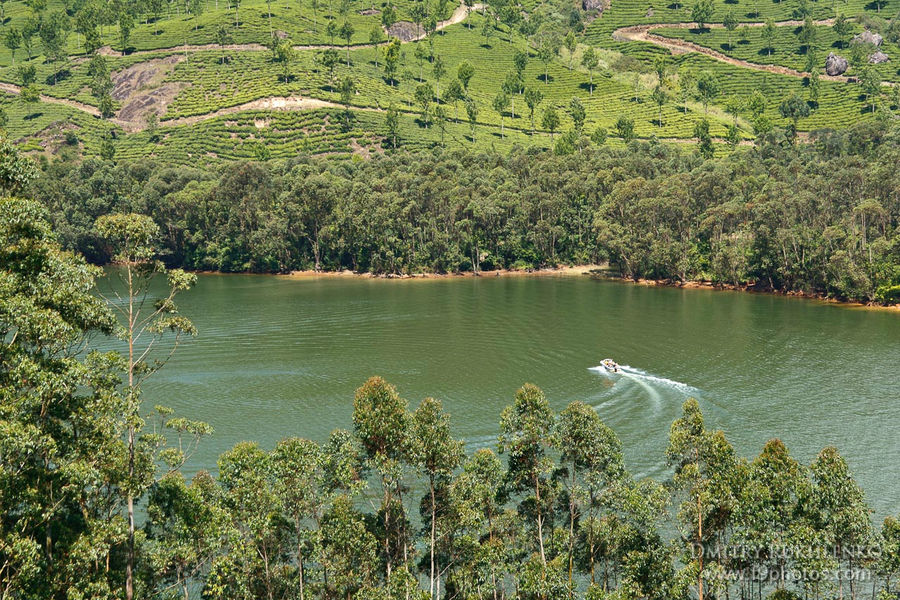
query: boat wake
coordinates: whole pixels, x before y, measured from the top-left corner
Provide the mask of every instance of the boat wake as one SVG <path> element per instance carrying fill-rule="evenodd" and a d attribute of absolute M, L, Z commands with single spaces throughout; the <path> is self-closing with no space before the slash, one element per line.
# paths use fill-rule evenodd
<path fill-rule="evenodd" d="M 682 392 L 686 394 L 694 394 L 699 393 L 698 389 L 685 383 L 662 377 L 651 374 L 643 370 L 626 365 L 619 365 L 618 369 L 618 373 L 635 381 L 647 389 L 649 383 L 664 385 Z M 611 373 L 603 366 L 601 366 L 591 367 L 590 370 L 599 372 L 609 376 L 615 375 Z M 654 390 L 653 394 L 657 400 L 658 396 Z"/>

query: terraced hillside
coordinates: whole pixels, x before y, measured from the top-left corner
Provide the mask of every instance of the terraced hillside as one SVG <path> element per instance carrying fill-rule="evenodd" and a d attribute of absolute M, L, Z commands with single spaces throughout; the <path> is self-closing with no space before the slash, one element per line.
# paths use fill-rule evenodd
<path fill-rule="evenodd" d="M 542 2 L 419 0 L 150 0 L 128 3 L 87 0 L 9 0 L 3 4 L 0 88 L 7 133 L 35 152 L 76 152 L 128 158 L 156 157 L 181 163 L 290 156 L 299 152 L 365 156 L 392 147 L 468 146 L 472 147 L 555 146 L 561 153 L 580 144 L 623 143 L 634 137 L 683 142 L 708 135 L 708 144 L 741 144 L 784 127 L 788 135 L 889 115 L 900 109 L 899 81 L 900 29 L 892 20 L 900 1 L 710 0 L 664 3 L 642 0 L 550 0 Z M 847 69 L 835 77 L 825 74 L 825 57 L 830 51 L 847 58 Z M 879 47 L 858 41 L 864 30 L 881 38 Z M 876 51 L 888 56 L 887 62 L 871 64 Z"/>

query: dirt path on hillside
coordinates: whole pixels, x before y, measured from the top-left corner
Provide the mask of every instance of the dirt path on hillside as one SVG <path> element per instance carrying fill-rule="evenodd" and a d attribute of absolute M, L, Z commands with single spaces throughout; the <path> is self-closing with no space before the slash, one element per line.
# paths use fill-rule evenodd
<path fill-rule="evenodd" d="M 99 108 L 73 100 L 54 97 L 42 94 L 39 96 L 41 102 L 63 105 L 86 113 L 92 116 L 99 118 L 101 115 Z M 0 91 L 17 95 L 21 94 L 22 86 L 4 82 L 0 82 Z M 118 125 L 129 131 L 135 130 L 130 128 L 132 124 L 126 121 L 115 118 L 111 118 L 109 121 Z"/>
<path fill-rule="evenodd" d="M 307 98 L 296 96 L 288 97 L 267 97 L 231 107 L 224 108 L 213 112 L 161 121 L 160 125 L 164 127 L 171 127 L 195 124 L 207 120 L 235 113 L 254 110 L 291 111 L 312 111 L 327 108 L 334 108 L 343 109 L 344 105 L 338 103 L 312 98 Z M 358 111 L 382 112 L 384 110 L 370 107 L 359 107 L 351 106 L 351 110 Z"/>
<path fill-rule="evenodd" d="M 732 57 L 708 47 L 684 40 L 664 37 L 653 34 L 651 30 L 664 28 L 693 29 L 697 27 L 696 23 L 662 23 L 656 24 L 630 26 L 617 29 L 612 34 L 613 38 L 620 41 L 642 41 L 666 48 L 674 54 L 681 54 L 691 52 L 700 53 L 725 63 L 740 67 L 777 74 L 803 78 L 808 77 L 808 73 L 782 66 L 756 63 Z M 825 74 L 821 74 L 819 79 L 847 83 L 855 80 L 854 78 L 843 76 L 832 76 Z M 790 20 L 775 23 L 776 26 L 795 27 L 804 25 L 802 21 Z M 816 25 L 823 25 L 828 26 L 833 24 L 834 19 L 827 19 L 812 22 Z M 750 27 L 762 27 L 766 24 L 761 22 L 741 23 Z M 724 29 L 723 24 L 709 24 L 705 26 L 714 29 Z"/>
<path fill-rule="evenodd" d="M 145 50 L 137 50 L 126 55 L 128 56 L 136 56 L 166 53 L 213 51 L 264 51 L 270 49 L 262 44 L 253 43 L 249 44 L 227 44 L 223 46 L 216 44 L 184 45 L 164 48 Z M 469 8 L 462 1 L 448 19 L 437 23 L 436 29 L 441 30 L 464 21 L 471 11 L 480 10 L 486 5 L 478 3 Z M 293 45 L 294 49 L 300 51 L 313 51 L 330 49 L 347 50 L 347 45 L 321 44 L 308 44 L 306 45 Z M 366 43 L 349 45 L 351 50 L 370 48 L 386 45 L 388 40 L 377 44 Z M 109 56 L 120 56 L 121 52 L 116 51 L 106 45 L 97 52 Z M 425 38 L 427 34 L 423 33 L 408 41 L 417 41 Z"/>

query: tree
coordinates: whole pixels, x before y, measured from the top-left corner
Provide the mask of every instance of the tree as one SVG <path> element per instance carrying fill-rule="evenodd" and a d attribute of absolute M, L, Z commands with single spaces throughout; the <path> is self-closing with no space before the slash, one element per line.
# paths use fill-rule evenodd
<path fill-rule="evenodd" d="M 462 84 L 465 95 L 468 96 L 468 87 L 471 80 L 475 73 L 474 67 L 467 61 L 463 61 L 458 65 L 457 72 L 457 78 Z"/>
<path fill-rule="evenodd" d="M 328 36 L 330 45 L 334 46 L 334 38 L 338 33 L 338 26 L 334 20 L 330 20 L 326 26 L 326 33 Z"/>
<path fill-rule="evenodd" d="M 484 45 L 486 47 L 490 47 L 490 38 L 494 36 L 495 30 L 494 23 L 492 18 L 484 18 L 482 24 L 481 33 L 485 40 Z"/>
<path fill-rule="evenodd" d="M 216 31 L 216 40 L 222 52 L 222 55 L 220 60 L 220 64 L 225 64 L 226 60 L 225 47 L 231 43 L 231 35 L 225 24 L 220 24 Z"/>
<path fill-rule="evenodd" d="M 553 442 L 560 453 L 560 468 L 555 476 L 563 482 L 568 513 L 568 540 L 567 544 L 569 585 L 572 586 L 577 536 L 576 526 L 587 512 L 588 522 L 587 543 L 590 549 L 594 543 L 592 535 L 595 523 L 593 511 L 598 495 L 623 478 L 624 470 L 621 444 L 613 431 L 602 422 L 594 409 L 585 403 L 575 401 L 560 413 Z"/>
<path fill-rule="evenodd" d="M 796 132 L 798 122 L 800 118 L 808 117 L 810 111 L 807 102 L 792 92 L 788 97 L 784 98 L 779 106 L 779 111 L 782 117 L 786 119 L 790 119 L 792 123 L 793 131 Z"/>
<path fill-rule="evenodd" d="M 342 81 L 340 87 L 340 93 L 341 101 L 344 106 L 345 127 L 349 129 L 352 117 L 352 113 L 350 110 L 350 105 L 352 97 L 356 90 L 355 84 L 352 78 L 348 74 Z"/>
<path fill-rule="evenodd" d="M 440 83 L 447 72 L 442 55 L 435 55 L 432 65 L 432 70 L 435 80 L 437 101 L 440 102 Z"/>
<path fill-rule="evenodd" d="M 691 10 L 691 18 L 696 24 L 698 29 L 701 30 L 705 29 L 706 24 L 712 20 L 714 12 L 714 6 L 712 0 L 697 0 Z"/>
<path fill-rule="evenodd" d="M 550 106 L 543 111 L 541 124 L 544 129 L 550 131 L 551 135 L 551 139 L 553 139 L 556 130 L 560 124 L 560 118 L 554 106 Z"/>
<path fill-rule="evenodd" d="M 697 99 L 704 105 L 704 109 L 708 114 L 708 107 L 709 103 L 718 97 L 721 91 L 718 81 L 714 74 L 710 71 L 702 71 L 699 75 L 696 82 Z"/>
<path fill-rule="evenodd" d="M 371 29 L 369 37 L 369 41 L 370 45 L 375 46 L 379 46 L 384 42 L 385 38 L 383 31 L 380 26 L 376 26 Z M 377 48 L 374 54 L 375 58 L 375 64 L 376 70 L 378 67 L 378 59 L 379 53 Z"/>
<path fill-rule="evenodd" d="M 574 32 L 570 29 L 566 34 L 563 40 L 563 44 L 567 51 L 569 56 L 569 61 L 568 67 L 571 71 L 575 52 L 577 45 Z"/>
<path fill-rule="evenodd" d="M 881 93 L 881 78 L 873 68 L 867 65 L 862 71 L 859 77 L 859 81 L 866 98 L 866 102 L 870 104 L 872 113 L 875 113 L 876 101 Z M 801 116 L 807 116 L 806 114 Z"/>
<path fill-rule="evenodd" d="M 671 426 L 666 456 L 668 464 L 674 467 L 674 485 L 686 495 L 680 504 L 679 517 L 684 527 L 683 539 L 691 560 L 691 571 L 696 573 L 698 598 L 703 600 L 705 571 L 715 572 L 709 564 L 704 565 L 704 555 L 709 554 L 712 561 L 717 559 L 714 552 L 704 552 L 707 547 L 718 548 L 722 546 L 736 502 L 736 474 L 737 464 L 733 448 L 727 441 L 721 431 L 711 432 L 706 430 L 699 406 L 695 399 L 690 398 L 682 405 L 682 417 L 676 420 Z"/>
<path fill-rule="evenodd" d="M 524 79 L 524 72 L 527 66 L 529 56 L 527 51 L 523 50 L 517 50 L 513 56 L 513 62 L 515 71 L 519 79 Z"/>
<path fill-rule="evenodd" d="M 397 148 L 397 135 L 399 127 L 399 113 L 394 105 L 391 103 L 386 113 L 385 121 L 389 138 L 391 139 L 392 147 Z"/>
<path fill-rule="evenodd" d="M 45 209 L 37 201 L 6 197 L 0 201 L 0 263 L 3 267 L 0 307 L 0 399 L 3 409 L 0 455 L 4 484 L 0 490 L 0 542 L 3 548 L 3 593 L 11 597 L 63 598 L 73 586 L 109 597 L 121 593 L 121 564 L 105 562 L 122 542 L 121 529 L 109 516 L 122 508 L 117 486 L 127 484 L 118 457 L 122 456 L 123 399 L 115 391 L 116 373 L 121 358 L 114 353 L 101 353 L 88 342 L 93 337 L 112 334 L 115 322 L 104 303 L 91 292 L 99 270 L 74 253 L 63 251 L 51 229 Z M 37 174 L 32 160 L 22 157 L 4 140 L 0 185 L 6 194 L 17 194 Z M 77 346 L 88 351 L 73 353 L 66 349 Z"/>
<path fill-rule="evenodd" d="M 504 114 L 510 104 L 510 97 L 505 91 L 501 89 L 492 101 L 492 106 L 495 112 L 497 112 L 500 117 L 501 123 L 501 139 L 504 135 Z"/>
<path fill-rule="evenodd" d="M 734 50 L 733 35 L 739 24 L 737 19 L 732 11 L 730 11 L 724 16 L 723 25 L 728 32 L 728 42 L 729 50 Z"/>
<path fill-rule="evenodd" d="M 817 39 L 816 27 L 811 17 L 807 15 L 804 20 L 803 24 L 798 35 L 798 39 L 804 47 L 804 52 L 808 55 L 812 54 L 812 51 Z"/>
<path fill-rule="evenodd" d="M 291 72 L 291 67 L 296 55 L 292 44 L 289 39 L 284 39 L 277 42 L 276 51 L 277 61 L 280 63 L 282 71 L 282 77 L 285 83 L 290 82 Z"/>
<path fill-rule="evenodd" d="M 441 145 L 443 148 L 445 144 L 444 141 L 447 125 L 447 121 L 448 117 L 447 113 L 443 106 L 437 105 L 434 110 L 434 117 L 436 121 L 441 134 Z"/>
<path fill-rule="evenodd" d="M 693 71 L 688 69 L 684 69 L 679 72 L 678 79 L 678 88 L 680 92 L 684 115 L 686 114 L 688 108 L 687 103 L 688 99 L 694 95 L 696 91 L 696 77 Z"/>
<path fill-rule="evenodd" d="M 450 420 L 439 401 L 427 397 L 415 411 L 412 417 L 411 454 L 413 463 L 428 480 L 428 494 L 425 499 L 429 507 L 428 523 L 429 545 L 429 588 L 431 597 L 435 599 L 435 584 L 441 570 L 436 563 L 437 525 L 439 510 L 437 494 L 439 486 L 445 487 L 454 471 L 462 461 L 463 453 L 463 444 L 452 437 L 450 430 Z"/>
<path fill-rule="evenodd" d="M 515 97 L 523 91 L 524 83 L 515 71 L 510 73 L 508 73 L 500 89 L 510 98 L 511 104 L 511 114 L 512 118 L 515 118 Z"/>
<path fill-rule="evenodd" d="M 588 70 L 590 79 L 589 88 L 590 92 L 589 93 L 592 97 L 593 89 L 593 73 L 598 68 L 599 60 L 592 46 L 587 48 L 582 56 L 582 66 Z"/>
<path fill-rule="evenodd" d="M 852 34 L 852 23 L 847 19 L 845 15 L 841 13 L 835 19 L 832 26 L 834 32 L 838 39 L 840 47 L 843 48 L 847 45 L 846 39 Z"/>
<path fill-rule="evenodd" d="M 357 391 L 354 402 L 353 420 L 355 432 L 361 443 L 369 464 L 380 477 L 382 492 L 381 515 L 384 533 L 381 552 L 386 568 L 386 577 L 390 578 L 394 563 L 407 553 L 407 541 L 405 537 L 406 517 L 401 500 L 403 485 L 400 469 L 402 463 L 408 456 L 410 440 L 410 419 L 406 401 L 400 398 L 395 388 L 379 377 L 372 377 Z"/>
<path fill-rule="evenodd" d="M 424 125 L 427 128 L 430 121 L 430 113 L 429 109 L 434 99 L 434 90 L 432 86 L 426 82 L 417 86 L 415 92 L 415 98 L 416 100 L 422 108 L 422 117 Z"/>
<path fill-rule="evenodd" d="M 478 113 L 478 107 L 474 99 L 468 98 L 465 105 L 468 118 L 470 123 L 472 142 L 475 143 L 475 135 Z"/>
<path fill-rule="evenodd" d="M 762 39 L 763 39 L 769 56 L 772 55 L 774 48 L 774 43 L 777 33 L 777 29 L 773 20 L 770 18 L 766 20 L 762 33 Z"/>
<path fill-rule="evenodd" d="M 12 64 L 15 65 L 15 51 L 22 46 L 22 36 L 19 30 L 14 27 L 10 27 L 6 32 L 4 39 L 4 45 L 10 50 L 12 58 Z"/>
<path fill-rule="evenodd" d="M 668 95 L 661 85 L 657 85 L 651 94 L 651 99 L 658 108 L 658 126 L 662 128 L 662 110 L 668 99 Z"/>
<path fill-rule="evenodd" d="M 445 91 L 445 101 L 453 103 L 455 112 L 455 121 L 459 121 L 458 102 L 464 99 L 465 95 L 461 84 L 458 79 L 451 79 Z"/>
<path fill-rule="evenodd" d="M 549 75 L 548 71 L 549 65 L 557 53 L 553 42 L 549 40 L 544 40 L 538 49 L 538 58 L 544 65 L 544 78 L 545 84 L 549 84 Z"/>
<path fill-rule="evenodd" d="M 543 94 L 538 89 L 532 88 L 527 88 L 524 94 L 526 105 L 528 106 L 529 110 L 531 125 L 531 133 L 534 134 L 535 126 L 535 112 L 537 108 L 543 100 Z"/>
<path fill-rule="evenodd" d="M 69 19 L 63 11 L 54 11 L 43 22 L 39 30 L 39 34 L 45 54 L 49 60 L 55 63 L 63 61 L 68 58 L 66 47 L 70 25 Z M 54 86 L 57 82 L 58 67 L 54 71 Z"/>
<path fill-rule="evenodd" d="M 583 132 L 586 115 L 586 111 L 582 102 L 576 97 L 572 97 L 569 104 L 569 113 L 572 120 L 575 133 L 580 137 Z"/>
<path fill-rule="evenodd" d="M 505 408 L 501 415 L 499 446 L 501 453 L 509 454 L 508 480 L 513 490 L 527 494 L 522 504 L 529 504 L 528 514 L 533 515 L 541 565 L 546 568 L 547 564 L 544 535 L 545 521 L 552 509 L 555 494 L 548 477 L 553 467 L 553 461 L 546 456 L 546 451 L 554 442 L 554 416 L 542 391 L 532 384 L 527 384 L 516 392 L 514 404 Z M 552 131 L 556 126 L 547 126 Z M 547 110 L 555 112 L 552 107 Z"/>
<path fill-rule="evenodd" d="M 635 138 L 634 125 L 634 121 L 631 119 L 622 115 L 616 122 L 615 127 L 617 134 L 626 144 Z"/>
<path fill-rule="evenodd" d="M 351 40 L 355 32 L 353 25 L 349 21 L 345 21 L 341 26 L 339 30 L 339 36 L 345 40 L 346 48 L 346 61 L 348 68 L 350 65 L 350 56 L 349 52 Z"/>
<path fill-rule="evenodd" d="M 339 56 L 337 51 L 332 48 L 328 48 L 321 53 L 319 57 L 319 61 L 329 72 L 329 81 L 333 83 L 335 74 L 335 69 L 339 62 Z"/>
<path fill-rule="evenodd" d="M 238 18 L 240 3 L 241 5 L 241 0 L 228 0 L 230 5 L 235 11 L 235 28 L 239 27 L 240 23 Z"/>
<path fill-rule="evenodd" d="M 710 132 L 709 122 L 705 118 L 697 122 L 694 129 L 694 136 L 698 141 L 698 149 L 702 157 L 707 159 L 712 157 L 714 153 L 714 149 Z"/>
<path fill-rule="evenodd" d="M 820 88 L 820 76 L 818 70 L 811 70 L 807 79 L 807 86 L 809 97 L 809 102 L 818 107 L 818 103 Z"/>
<path fill-rule="evenodd" d="M 396 75 L 399 64 L 400 56 L 400 41 L 394 37 L 384 49 L 385 75 L 391 84 L 392 85 L 396 85 Z"/>
<path fill-rule="evenodd" d="M 123 489 L 126 497 L 128 530 L 125 575 L 126 598 L 130 600 L 134 593 L 135 536 L 134 503 L 146 491 L 148 483 L 140 473 L 140 441 L 137 436 L 144 424 L 140 416 L 140 399 L 143 383 L 163 366 L 176 350 L 184 335 L 196 335 L 196 330 L 190 320 L 180 315 L 174 301 L 177 296 L 191 287 L 197 278 L 179 269 L 167 270 L 161 261 L 156 259 L 159 228 L 150 217 L 134 214 L 114 214 L 100 217 L 96 223 L 97 233 L 111 245 L 114 260 L 123 266 L 117 273 L 118 286 L 107 301 L 116 314 L 121 328 L 121 336 L 127 345 L 124 394 L 126 410 L 127 476 Z M 164 278 L 166 291 L 161 298 L 156 299 L 152 286 L 159 277 Z M 162 344 L 167 344 L 168 348 L 161 358 L 154 358 Z M 171 333 L 171 341 L 166 340 Z"/>

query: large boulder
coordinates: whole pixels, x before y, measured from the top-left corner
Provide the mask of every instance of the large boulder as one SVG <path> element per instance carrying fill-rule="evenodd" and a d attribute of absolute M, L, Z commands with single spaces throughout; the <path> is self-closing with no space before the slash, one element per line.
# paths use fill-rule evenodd
<path fill-rule="evenodd" d="M 409 42 L 424 37 L 425 31 L 414 23 L 406 21 L 399 21 L 390 26 L 386 31 L 388 37 L 398 39 L 402 42 Z"/>
<path fill-rule="evenodd" d="M 583 10 L 588 11 L 597 11 L 601 13 L 605 8 L 605 0 L 582 0 L 582 4 Z"/>
<path fill-rule="evenodd" d="M 827 75 L 832 76 L 840 75 L 847 71 L 849 65 L 846 59 L 833 53 L 829 53 L 825 63 L 825 68 Z"/>
<path fill-rule="evenodd" d="M 883 41 L 882 35 L 866 30 L 852 38 L 851 43 L 856 44 L 871 44 L 876 47 L 880 47 Z"/>
<path fill-rule="evenodd" d="M 888 55 L 883 52 L 879 51 L 869 56 L 869 62 L 872 64 L 879 64 L 890 61 Z"/>

